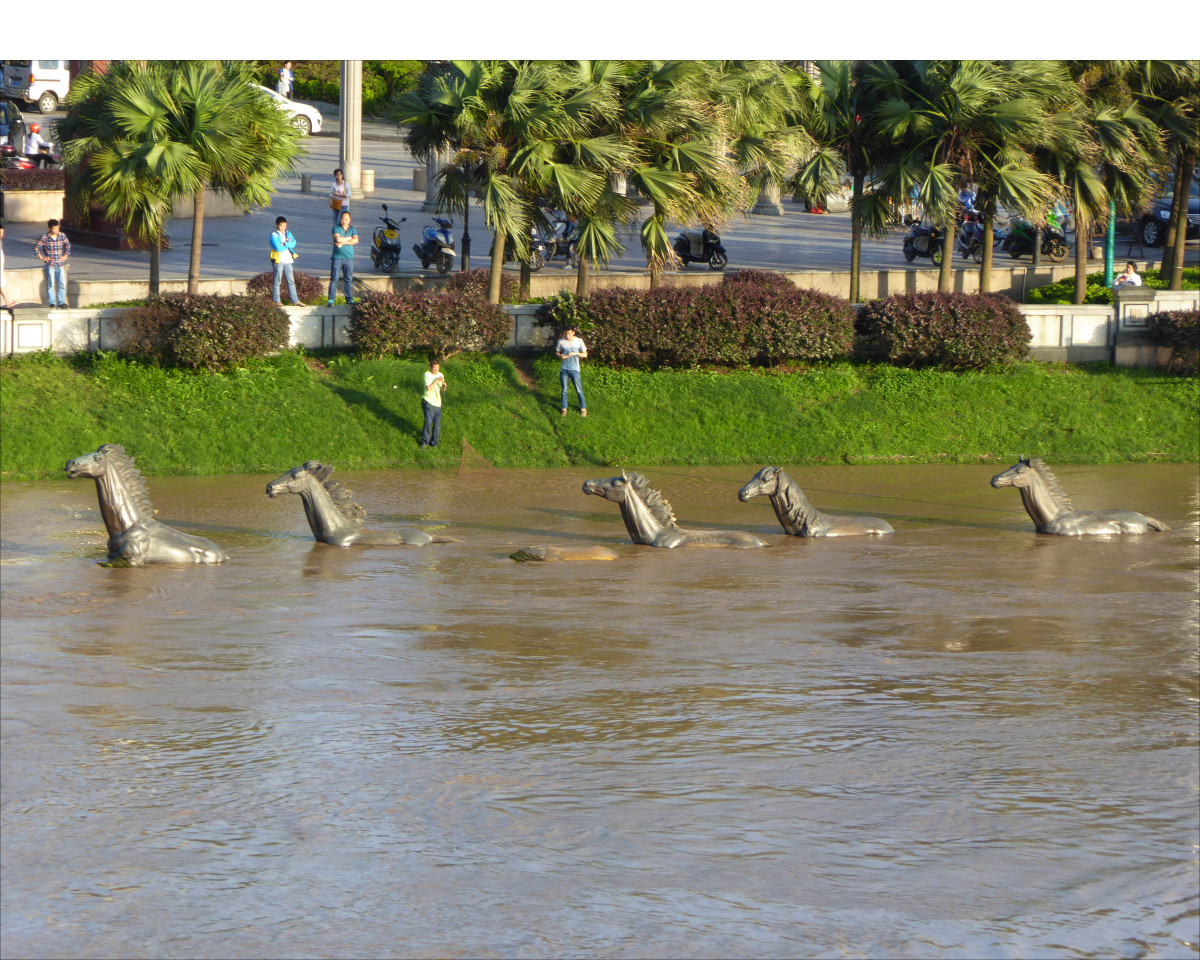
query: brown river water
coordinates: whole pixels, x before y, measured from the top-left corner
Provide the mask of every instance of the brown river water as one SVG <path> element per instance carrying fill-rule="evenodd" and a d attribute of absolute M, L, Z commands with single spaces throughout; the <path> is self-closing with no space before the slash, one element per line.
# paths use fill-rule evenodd
<path fill-rule="evenodd" d="M 340 473 L 379 528 L 412 525 L 462 538 L 463 544 L 341 549 L 313 543 L 297 496 L 268 500 L 263 476 L 149 479 L 160 521 L 215 540 L 232 558 L 222 567 L 102 568 L 105 537 L 91 480 L 4 484 L 0 489 L 3 626 L 2 831 L 3 957 L 1196 957 L 1200 952 L 1200 721 L 1198 717 L 1198 482 L 1196 465 L 1056 467 L 1077 508 L 1131 507 L 1170 523 L 1173 533 L 1108 539 L 1036 536 L 1015 491 L 989 488 L 1002 466 L 797 467 L 789 470 L 820 509 L 889 519 L 895 537 L 816 541 L 784 537 L 766 500 L 736 501 L 753 467 L 648 469 L 683 525 L 749 530 L 771 541 L 766 550 L 659 550 L 631 545 L 614 505 L 580 493 L 581 482 L 616 470 Z M 514 564 L 506 555 L 529 544 L 614 545 L 616 561 Z"/>

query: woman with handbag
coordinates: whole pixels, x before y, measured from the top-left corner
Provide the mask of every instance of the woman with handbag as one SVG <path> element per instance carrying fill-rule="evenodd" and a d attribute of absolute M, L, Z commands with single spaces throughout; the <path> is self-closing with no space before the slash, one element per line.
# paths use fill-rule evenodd
<path fill-rule="evenodd" d="M 332 185 L 330 196 L 330 207 L 333 212 L 333 219 L 335 224 L 340 222 L 341 213 L 350 212 L 349 203 L 351 196 L 349 184 L 345 181 L 343 169 L 339 168 L 334 171 L 334 181 Z"/>

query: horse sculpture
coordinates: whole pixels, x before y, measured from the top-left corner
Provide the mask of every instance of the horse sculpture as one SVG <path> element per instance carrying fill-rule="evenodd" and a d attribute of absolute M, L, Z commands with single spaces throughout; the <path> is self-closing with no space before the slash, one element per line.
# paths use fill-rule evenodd
<path fill-rule="evenodd" d="M 69 478 L 88 477 L 95 480 L 101 513 L 108 531 L 108 559 L 136 567 L 148 564 L 184 563 L 222 563 L 228 559 L 222 550 L 207 539 L 182 533 L 155 520 L 144 480 L 134 462 L 121 445 L 105 444 L 96 451 L 67 462 L 65 468 Z"/>
<path fill-rule="evenodd" d="M 624 522 L 634 543 L 649 546 L 671 548 L 686 546 L 701 547 L 728 546 L 742 548 L 764 547 L 765 542 L 753 534 L 739 531 L 697 531 L 685 530 L 677 526 L 671 506 L 658 491 L 650 487 L 643 474 L 622 472 L 620 477 L 585 481 L 582 488 L 584 494 L 600 496 L 619 505 Z"/>
<path fill-rule="evenodd" d="M 460 543 L 460 540 L 409 529 L 391 533 L 365 529 L 366 511 L 353 500 L 351 491 L 339 482 L 330 481 L 334 468 L 317 461 L 308 461 L 267 484 L 266 493 L 271 498 L 288 493 L 298 494 L 301 498 L 310 527 L 316 540 L 336 546 L 365 545 L 399 545 L 422 546 L 431 543 Z"/>
<path fill-rule="evenodd" d="M 738 493 L 739 500 L 745 502 L 756 496 L 765 495 L 769 497 L 778 519 L 786 533 L 799 537 L 828 537 L 894 534 L 893 528 L 882 519 L 873 517 L 848 517 L 823 514 L 813 507 L 797 484 L 780 467 L 768 466 L 760 470 Z"/>
<path fill-rule="evenodd" d="M 1012 486 L 1019 490 L 1025 508 L 1039 533 L 1067 536 L 1090 535 L 1143 534 L 1152 531 L 1170 531 L 1169 525 L 1131 510 L 1076 511 L 1054 475 L 1041 459 L 1024 459 L 990 480 L 993 488 Z"/>

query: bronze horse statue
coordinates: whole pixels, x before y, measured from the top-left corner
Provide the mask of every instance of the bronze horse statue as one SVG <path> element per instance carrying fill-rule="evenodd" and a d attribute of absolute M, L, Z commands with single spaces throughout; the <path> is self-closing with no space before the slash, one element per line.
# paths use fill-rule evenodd
<path fill-rule="evenodd" d="M 228 559 L 223 551 L 207 539 L 182 533 L 155 520 L 144 479 L 134 462 L 121 445 L 105 444 L 96 451 L 67 462 L 65 468 L 69 478 L 88 477 L 95 480 L 101 513 L 108 532 L 108 560 L 136 567 L 147 564 L 192 563 L 217 564 Z"/>
<path fill-rule="evenodd" d="M 738 493 L 739 500 L 745 502 L 756 496 L 765 495 L 769 497 L 778 519 L 785 532 L 796 537 L 833 537 L 863 535 L 885 535 L 894 533 L 893 528 L 883 519 L 872 517 L 850 517 L 823 514 L 812 506 L 799 486 L 780 467 L 768 466 L 760 470 Z"/>
<path fill-rule="evenodd" d="M 1015 487 L 1020 492 L 1023 504 L 1039 533 L 1066 536 L 1091 535 L 1141 534 L 1153 531 L 1169 531 L 1170 527 L 1160 521 L 1130 510 L 1076 511 L 1054 475 L 1041 459 L 1023 459 L 991 480 L 992 488 Z"/>
<path fill-rule="evenodd" d="M 409 529 L 393 533 L 365 529 L 366 511 L 352 500 L 353 494 L 343 484 L 329 480 L 335 468 L 317 461 L 308 461 L 267 484 L 266 493 L 270 498 L 289 493 L 298 494 L 301 498 L 307 519 L 316 540 L 336 546 L 365 545 L 399 545 L 422 546 L 431 543 L 460 543 L 460 540 Z"/>
<path fill-rule="evenodd" d="M 659 491 L 649 486 L 645 476 L 639 473 L 627 473 L 623 470 L 620 477 L 584 481 L 582 488 L 584 494 L 600 496 L 619 505 L 622 517 L 632 540 L 637 544 L 666 548 L 730 546 L 740 548 L 764 547 L 766 543 L 755 535 L 739 531 L 699 531 L 685 530 L 677 526 L 672 508 Z"/>

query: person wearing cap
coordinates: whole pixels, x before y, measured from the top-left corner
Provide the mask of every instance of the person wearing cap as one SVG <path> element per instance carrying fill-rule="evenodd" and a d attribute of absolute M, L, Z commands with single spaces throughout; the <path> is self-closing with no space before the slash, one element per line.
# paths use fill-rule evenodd
<path fill-rule="evenodd" d="M 561 415 L 566 417 L 569 402 L 568 383 L 573 383 L 577 397 L 582 418 L 587 416 L 586 400 L 582 389 L 580 359 L 588 357 L 585 342 L 577 336 L 574 327 L 567 327 L 556 345 L 556 354 L 561 359 L 560 372 L 561 396 Z"/>
<path fill-rule="evenodd" d="M 36 123 L 31 123 L 28 129 L 24 144 L 24 153 L 31 161 L 40 166 L 45 166 L 50 160 L 48 152 L 42 153 L 42 146 L 48 151 L 51 144 L 40 136 L 40 125 Z"/>

